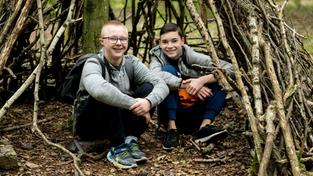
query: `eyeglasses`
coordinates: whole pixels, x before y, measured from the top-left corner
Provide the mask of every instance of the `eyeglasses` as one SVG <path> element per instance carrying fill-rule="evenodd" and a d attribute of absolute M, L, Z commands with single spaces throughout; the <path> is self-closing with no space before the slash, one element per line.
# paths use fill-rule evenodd
<path fill-rule="evenodd" d="M 124 44 L 128 43 L 128 38 L 126 37 L 117 37 L 113 36 L 111 37 L 102 37 L 102 39 L 108 39 L 108 41 L 112 44 L 116 44 L 119 39 L 121 43 Z"/>

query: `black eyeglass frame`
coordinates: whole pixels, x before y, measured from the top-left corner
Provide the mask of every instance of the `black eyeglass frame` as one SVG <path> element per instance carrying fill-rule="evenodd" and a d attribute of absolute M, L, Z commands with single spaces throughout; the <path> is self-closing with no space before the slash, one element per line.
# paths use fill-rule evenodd
<path fill-rule="evenodd" d="M 119 39 L 121 43 L 124 44 L 128 43 L 128 38 L 126 37 L 121 37 L 109 36 L 105 36 L 107 37 L 102 37 L 102 39 L 108 39 L 111 43 L 112 44 L 116 44 L 118 41 Z"/>

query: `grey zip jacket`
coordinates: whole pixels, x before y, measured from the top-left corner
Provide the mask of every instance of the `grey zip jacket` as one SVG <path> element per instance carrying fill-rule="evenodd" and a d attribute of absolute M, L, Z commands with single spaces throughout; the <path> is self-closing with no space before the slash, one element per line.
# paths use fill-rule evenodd
<path fill-rule="evenodd" d="M 200 73 L 200 71 L 192 69 L 191 66 L 194 64 L 207 67 L 211 70 L 213 71 L 213 65 L 211 57 L 194 51 L 192 48 L 186 45 L 181 46 L 184 48 L 186 57 L 186 62 L 184 63 L 181 56 L 178 60 L 178 67 L 180 74 L 193 78 L 197 78 L 201 76 L 203 76 L 204 75 Z M 166 65 L 170 64 L 167 59 L 163 52 L 162 53 L 161 49 L 159 45 L 150 50 L 150 56 L 151 54 L 150 68 L 153 72 L 162 78 L 163 78 L 166 83 L 169 87 L 170 90 L 175 90 L 179 89 L 180 86 L 183 78 L 175 76 L 168 72 L 162 71 L 162 67 Z M 234 76 L 232 65 L 230 63 L 223 60 L 220 60 L 220 68 L 225 70 L 227 75 L 233 78 Z M 187 63 L 189 67 L 187 67 L 185 63 Z"/>
<path fill-rule="evenodd" d="M 146 98 L 151 104 L 151 108 L 157 105 L 167 96 L 169 92 L 168 88 L 166 84 L 162 79 L 155 75 L 137 58 L 133 56 L 124 56 L 119 70 L 111 64 L 108 65 L 111 69 L 111 82 L 109 82 L 110 78 L 109 71 L 105 67 L 105 78 L 103 78 L 102 73 L 102 68 L 97 58 L 90 58 L 86 61 L 83 69 L 79 87 L 80 90 L 85 90 L 94 98 L 98 101 L 111 106 L 127 109 L 136 102 L 135 98 L 131 97 L 132 92 L 129 80 L 129 77 L 125 69 L 125 57 L 131 57 L 131 62 L 126 62 L 132 64 L 133 69 L 133 85 L 139 85 L 146 82 L 151 83 L 154 87 L 152 91 Z M 104 57 L 101 49 L 98 55 L 102 58 Z"/>

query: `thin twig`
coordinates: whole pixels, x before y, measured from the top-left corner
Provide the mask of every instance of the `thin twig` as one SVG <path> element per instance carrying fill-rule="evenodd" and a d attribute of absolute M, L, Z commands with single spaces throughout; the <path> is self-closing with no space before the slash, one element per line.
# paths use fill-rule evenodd
<path fill-rule="evenodd" d="M 200 152 L 201 152 L 201 148 L 198 146 L 199 145 L 195 143 L 192 139 L 193 138 L 190 138 L 190 142 L 194 145 L 192 146 L 196 146 L 194 147 Z"/>
<path fill-rule="evenodd" d="M 33 123 L 31 122 L 29 123 L 28 123 L 21 125 L 9 127 L 0 129 L 0 132 L 6 132 L 15 130 L 31 126 Z M 53 119 L 54 118 L 49 118 L 51 119 L 44 119 L 40 120 L 36 123 L 39 123 L 37 124 L 49 121 Z"/>
<path fill-rule="evenodd" d="M 199 162 L 210 163 L 221 162 L 225 163 L 227 159 L 225 158 L 221 159 L 219 158 L 215 158 L 213 159 L 194 159 L 195 162 Z"/>

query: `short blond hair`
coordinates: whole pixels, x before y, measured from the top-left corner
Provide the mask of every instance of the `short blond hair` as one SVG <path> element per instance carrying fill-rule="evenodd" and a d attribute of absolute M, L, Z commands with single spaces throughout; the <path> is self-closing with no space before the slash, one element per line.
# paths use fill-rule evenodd
<path fill-rule="evenodd" d="M 128 29 L 127 28 L 124 24 L 117 20 L 110 20 L 112 21 L 105 22 L 103 26 L 102 27 L 101 32 L 101 36 L 103 36 L 105 32 L 106 27 L 109 26 L 120 26 L 124 27 L 128 34 Z"/>

